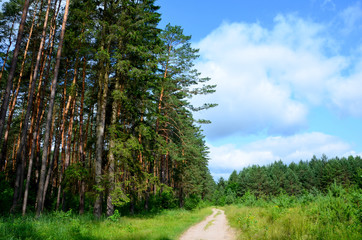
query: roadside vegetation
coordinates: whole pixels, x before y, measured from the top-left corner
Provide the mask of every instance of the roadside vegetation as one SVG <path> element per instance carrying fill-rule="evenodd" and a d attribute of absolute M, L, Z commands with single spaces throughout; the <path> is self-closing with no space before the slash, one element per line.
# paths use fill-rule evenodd
<path fill-rule="evenodd" d="M 362 235 L 362 212 L 361 208 L 362 198 L 362 190 L 357 188 L 345 189 L 339 185 L 333 183 L 326 194 L 318 193 L 308 193 L 298 197 L 282 194 L 276 197 L 266 200 L 262 198 L 258 199 L 252 194 L 248 193 L 241 198 L 238 203 L 224 207 L 226 214 L 231 226 L 238 230 L 238 239 L 343 239 L 361 239 Z"/>
<path fill-rule="evenodd" d="M 95 221 L 92 214 L 87 214 L 80 216 L 71 211 L 65 212 L 54 212 L 50 214 L 42 215 L 38 220 L 33 216 L 19 217 L 21 216 L 0 217 L 0 239 L 52 239 L 57 240 L 64 239 L 87 240 L 100 239 L 104 240 L 119 239 L 131 240 L 144 239 L 176 239 L 188 228 L 212 213 L 211 208 L 203 208 L 198 210 L 190 211 L 180 209 L 174 210 L 166 210 L 156 214 L 147 214 L 131 216 L 120 216 L 117 210 L 113 216 Z"/>
<path fill-rule="evenodd" d="M 233 171 L 228 180 L 220 179 L 212 198 L 214 204 L 225 208 L 225 212 L 229 220 L 231 226 L 237 229 L 239 233 L 239 239 L 362 239 L 362 161 L 360 157 L 336 158 L 328 159 L 323 155 L 320 159 L 314 157 L 309 161 L 303 161 L 286 165 L 281 161 L 265 166 L 256 165 L 245 168 L 239 172 Z"/>

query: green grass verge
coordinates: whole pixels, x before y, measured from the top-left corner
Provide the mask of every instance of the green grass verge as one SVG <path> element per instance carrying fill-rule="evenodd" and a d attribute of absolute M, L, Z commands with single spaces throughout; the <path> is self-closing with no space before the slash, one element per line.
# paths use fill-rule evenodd
<path fill-rule="evenodd" d="M 99 221 L 94 221 L 91 215 L 81 216 L 77 216 L 67 213 L 58 212 L 51 214 L 42 216 L 38 219 L 31 217 L 4 217 L 0 218 L 0 239 L 52 239 L 56 240 L 61 239 L 88 240 L 104 240 L 151 239 L 176 239 L 188 228 L 212 213 L 211 208 L 205 208 L 203 209 L 190 211 L 182 210 L 168 210 L 156 215 L 151 215 L 128 217 L 120 217 L 116 219 L 106 219 Z"/>
<path fill-rule="evenodd" d="M 259 200 L 248 206 L 244 204 L 225 206 L 224 209 L 231 226 L 238 230 L 238 239 L 299 239 L 303 240 L 312 239 L 327 239 L 331 240 L 350 239 L 362 240 L 362 217 L 361 204 L 362 196 L 360 191 L 349 193 L 343 190 L 336 195 L 330 192 L 325 196 L 320 195 L 313 197 L 306 202 L 300 201 L 296 198 L 283 195 L 269 201 Z"/>

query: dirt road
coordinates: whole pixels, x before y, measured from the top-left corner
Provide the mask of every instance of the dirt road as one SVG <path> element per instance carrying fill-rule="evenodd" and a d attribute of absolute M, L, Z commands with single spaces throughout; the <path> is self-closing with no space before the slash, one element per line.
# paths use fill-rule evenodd
<path fill-rule="evenodd" d="M 181 236 L 180 240 L 232 240 L 236 239 L 235 235 L 235 231 L 229 227 L 226 217 L 223 210 L 218 209 L 213 209 L 213 214 L 209 216 L 203 221 L 194 226 L 189 229 Z"/>

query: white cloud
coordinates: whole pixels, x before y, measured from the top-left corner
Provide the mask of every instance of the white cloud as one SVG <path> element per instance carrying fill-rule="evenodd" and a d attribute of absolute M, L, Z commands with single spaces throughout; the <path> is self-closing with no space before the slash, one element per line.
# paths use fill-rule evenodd
<path fill-rule="evenodd" d="M 256 164 L 261 165 L 265 165 L 281 160 L 286 163 L 294 162 L 298 162 L 301 160 L 310 160 L 315 155 L 320 158 L 324 153 L 328 157 L 356 155 L 354 151 L 351 150 L 351 146 L 337 137 L 317 132 L 312 132 L 286 137 L 279 136 L 275 137 L 269 137 L 263 140 L 255 141 L 240 147 L 232 144 L 217 146 L 219 147 L 208 144 L 210 148 L 210 156 L 209 167 L 214 178 L 217 179 L 221 176 L 226 177 L 234 170 L 240 171 L 242 168 Z"/>
<path fill-rule="evenodd" d="M 338 41 L 328 36 L 327 26 L 313 22 L 291 15 L 278 15 L 274 20 L 274 27 L 270 29 L 263 28 L 260 24 L 232 23 L 224 23 L 195 46 L 200 49 L 201 60 L 197 67 L 203 75 L 211 77 L 213 84 L 217 84 L 217 92 L 201 100 L 197 98 L 193 102 L 216 102 L 220 106 L 196 116 L 212 120 L 213 124 L 209 127 L 205 127 L 206 134 L 210 139 L 235 134 L 247 134 L 265 131 L 270 134 L 292 135 L 308 126 L 308 113 L 311 108 L 318 106 L 327 106 L 341 113 L 356 116 L 362 116 L 362 95 L 357 92 L 362 86 L 362 73 L 361 68 L 347 76 L 344 73 L 351 68 L 351 58 L 334 53 L 338 47 Z M 362 59 L 360 53 L 356 59 Z"/>
<path fill-rule="evenodd" d="M 330 86 L 331 97 L 333 106 L 337 108 L 341 115 L 350 115 L 360 117 L 362 117 L 362 113 L 361 109 L 362 103 L 362 95 L 360 91 L 362 88 L 362 71 L 346 79 L 342 79 L 341 81 L 337 81 Z"/>
<path fill-rule="evenodd" d="M 344 9 L 340 14 L 340 16 L 344 24 L 344 26 L 343 33 L 347 34 L 353 31 L 358 23 L 362 18 L 362 10 L 358 1 L 357 3 Z"/>
<path fill-rule="evenodd" d="M 337 9 L 336 8 L 336 6 L 333 0 L 324 0 L 322 4 L 321 5 L 322 9 L 325 10 L 329 10 L 329 11 Z"/>

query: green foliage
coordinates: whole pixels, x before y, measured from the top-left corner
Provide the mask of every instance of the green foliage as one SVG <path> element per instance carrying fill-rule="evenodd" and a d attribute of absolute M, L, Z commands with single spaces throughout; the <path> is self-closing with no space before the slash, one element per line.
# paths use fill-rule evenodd
<path fill-rule="evenodd" d="M 187 210 L 191 210 L 196 209 L 201 201 L 201 200 L 200 196 L 193 194 L 189 196 L 185 199 L 184 209 L 185 208 Z"/>
<path fill-rule="evenodd" d="M 76 188 L 80 180 L 81 181 L 89 180 L 90 176 L 89 170 L 87 168 L 83 167 L 81 163 L 76 163 L 71 165 L 66 169 L 66 170 L 64 174 L 65 176 L 63 184 L 65 185 L 65 190 L 70 192 L 75 193 L 77 189 Z"/>
<path fill-rule="evenodd" d="M 237 205 L 232 205 L 225 207 L 225 212 L 232 226 L 238 229 L 240 234 L 239 239 L 360 239 L 362 232 L 362 223 L 360 219 L 361 189 L 345 188 L 337 184 L 332 184 L 328 189 L 328 194 L 308 195 L 310 200 L 307 204 L 302 200 L 303 196 L 299 197 L 295 197 L 282 194 L 268 201 L 262 199 L 256 200 L 255 206 Z"/>
<path fill-rule="evenodd" d="M 253 194 L 249 191 L 247 191 L 241 198 L 240 200 L 242 201 L 239 201 L 243 204 L 247 206 L 254 206 L 256 202 L 256 198 L 254 194 Z"/>
<path fill-rule="evenodd" d="M 236 200 L 236 194 L 229 188 L 226 195 L 225 202 L 228 205 L 233 204 Z"/>
<path fill-rule="evenodd" d="M 71 219 L 73 216 L 72 209 L 70 209 L 70 210 L 66 212 L 62 211 L 55 211 L 51 213 L 51 216 L 53 216 L 58 219 L 65 220 Z"/>
<path fill-rule="evenodd" d="M 6 181 L 4 173 L 0 173 L 0 214 L 3 214 L 8 213 L 9 210 L 11 206 L 13 193 L 13 189 L 10 185 L 8 181 Z"/>
<path fill-rule="evenodd" d="M 277 161 L 270 165 L 261 167 L 256 165 L 245 168 L 238 173 L 234 170 L 228 180 L 220 179 L 213 197 L 214 204 L 222 206 L 225 204 L 240 202 L 253 207 L 256 199 L 270 200 L 280 207 L 292 206 L 297 200 L 297 196 L 299 202 L 302 201 L 306 204 L 321 192 L 328 193 L 334 189 L 328 186 L 360 187 L 361 182 L 360 171 L 362 164 L 361 157 L 335 158 L 329 160 L 324 156 L 319 160 L 315 156 L 309 161 L 300 161 L 298 164 L 292 163 L 288 166 L 281 161 Z M 234 191 L 235 195 L 231 195 Z M 258 204 L 262 204 L 260 200 Z"/>
<path fill-rule="evenodd" d="M 55 110 L 53 116 L 51 146 L 50 158 L 58 156 L 56 160 L 44 201 L 46 210 L 54 210 L 61 203 L 63 209 L 75 209 L 84 205 L 87 212 L 96 200 L 112 198 L 112 203 L 123 213 L 150 211 L 157 212 L 163 209 L 170 209 L 185 205 L 190 210 L 202 202 L 211 199 L 215 189 L 215 184 L 208 168 L 208 152 L 202 131 L 193 116 L 193 112 L 217 106 L 210 102 L 193 107 L 190 103 L 190 98 L 196 95 L 213 93 L 216 86 L 208 84 L 209 78 L 203 78 L 194 65 L 199 56 L 198 51 L 191 46 L 191 37 L 185 35 L 181 26 L 167 25 L 164 30 L 159 30 L 160 15 L 156 0 L 138 1 L 125 0 L 117 1 L 72 0 L 70 4 L 58 77 L 59 86 L 55 96 Z M 16 145 L 23 118 L 22 113 L 27 103 L 23 98 L 27 96 L 27 92 L 39 46 L 47 2 L 31 1 L 21 46 L 14 84 L 18 78 L 23 55 L 34 15 L 34 27 L 27 52 L 22 79 L 9 134 L 7 154 L 8 160 Z M 55 60 L 55 51 L 59 45 L 60 26 L 64 11 L 61 4 L 51 6 L 43 53 L 39 68 L 44 79 L 54 78 L 51 67 Z M 0 58 L 4 59 L 9 39 L 17 35 L 9 32 L 14 19 L 16 29 L 24 1 L 11 0 L 2 5 L 4 9 L 0 13 Z M 1 211 L 9 211 L 13 190 L 15 173 L 9 169 L 8 179 L 1 178 L 0 195 Z M 34 170 L 39 173 L 40 164 L 34 164 L 33 168 L 28 205 L 28 211 L 34 206 L 34 196 L 37 189 Z M 34 158 L 38 159 L 44 145 L 44 122 L 40 122 L 37 140 L 41 149 L 36 149 Z M 49 99 L 50 82 L 33 79 L 39 83 L 44 95 L 35 92 L 34 96 Z M 37 98 L 33 116 L 44 103 Z M 232 193 L 227 202 L 232 203 L 236 197 Z M 58 6 L 60 6 L 57 18 L 53 18 Z M 6 79 L 7 71 L 6 67 L 2 78 Z M 46 169 L 51 169 L 48 160 Z M 198 123 L 208 123 L 206 119 Z M 83 140 L 85 147 L 81 153 Z M 79 228 L 75 226 L 74 231 L 78 232 Z M 50 34 L 54 29 L 54 37 Z"/>
<path fill-rule="evenodd" d="M 271 201 L 273 203 L 280 208 L 289 208 L 293 207 L 296 203 L 297 202 L 297 198 L 294 196 L 288 196 L 287 194 L 283 193 L 279 195 L 272 198 Z"/>
<path fill-rule="evenodd" d="M 114 214 L 108 217 L 108 219 L 114 222 L 116 222 L 120 220 L 121 216 L 118 210 L 116 209 L 114 212 Z"/>
<path fill-rule="evenodd" d="M 162 209 L 172 209 L 177 207 L 178 206 L 177 203 L 178 203 L 172 190 L 173 189 L 169 189 L 162 192 L 161 195 L 160 199 L 161 201 L 161 205 Z"/>
<path fill-rule="evenodd" d="M 58 212 L 49 215 L 43 214 L 40 218 L 36 219 L 33 217 L 0 217 L 0 239 L 26 239 L 31 240 L 35 239 L 76 240 L 83 239 L 91 240 L 102 239 L 106 240 L 129 239 L 148 239 L 152 240 L 161 239 L 177 239 L 187 229 L 191 226 L 200 221 L 212 212 L 210 208 L 206 208 L 196 211 L 174 210 L 168 210 L 157 214 L 139 215 L 131 217 L 121 217 L 116 209 L 114 216 L 96 221 L 88 214 L 82 216 L 78 216 L 71 214 Z"/>
<path fill-rule="evenodd" d="M 119 183 L 116 183 L 115 187 L 112 193 L 111 192 L 112 199 L 112 203 L 116 206 L 120 207 L 130 202 L 130 198 L 129 197 L 126 193 L 123 187 L 123 184 Z"/>

